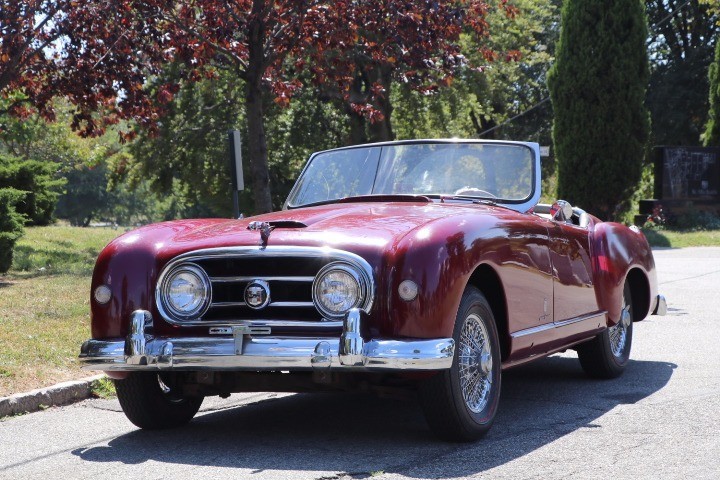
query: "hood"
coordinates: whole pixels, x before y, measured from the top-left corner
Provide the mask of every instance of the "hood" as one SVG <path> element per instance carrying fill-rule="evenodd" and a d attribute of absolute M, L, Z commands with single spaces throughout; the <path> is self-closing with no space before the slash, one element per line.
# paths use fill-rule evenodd
<path fill-rule="evenodd" d="M 162 257 L 170 257 L 192 250 L 208 248 L 261 245 L 261 236 L 258 230 L 247 230 L 250 222 L 268 222 L 275 227 L 268 239 L 267 246 L 312 246 L 336 248 L 361 254 L 390 249 L 410 233 L 438 220 L 467 215 L 484 214 L 491 217 L 517 214 L 504 208 L 486 205 L 458 203 L 390 202 L 359 202 L 355 203 L 336 203 L 327 205 L 275 212 L 242 219 L 196 219 L 167 222 L 145 226 L 120 237 L 115 241 L 126 246 L 133 243 L 144 243 Z"/>

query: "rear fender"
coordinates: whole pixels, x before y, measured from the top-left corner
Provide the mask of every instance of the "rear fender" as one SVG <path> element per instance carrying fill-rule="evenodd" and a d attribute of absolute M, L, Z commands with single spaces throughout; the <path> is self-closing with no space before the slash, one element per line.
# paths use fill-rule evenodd
<path fill-rule="evenodd" d="M 643 319 L 650 313 L 651 299 L 657 295 L 657 283 L 655 266 L 651 248 L 642 232 L 636 227 L 627 227 L 619 223 L 605 222 L 594 225 L 593 246 L 593 281 L 599 309 L 608 311 L 609 325 L 615 325 L 620 319 L 624 284 L 631 270 L 633 271 L 633 281 L 640 281 L 637 275 L 641 274 L 647 282 L 645 288 L 633 289 L 636 322 Z"/>

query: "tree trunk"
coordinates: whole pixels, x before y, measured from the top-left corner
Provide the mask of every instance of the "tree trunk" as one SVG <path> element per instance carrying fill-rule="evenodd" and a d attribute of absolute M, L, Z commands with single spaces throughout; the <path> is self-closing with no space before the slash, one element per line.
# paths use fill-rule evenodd
<path fill-rule="evenodd" d="M 262 90 L 259 79 L 255 85 L 249 80 L 246 85 L 246 103 L 248 127 L 248 149 L 250 158 L 255 214 L 265 213 L 272 211 L 272 203 L 269 177 L 267 143 L 264 125 L 264 112 L 262 94 Z"/>
<path fill-rule="evenodd" d="M 369 126 L 370 140 L 374 142 L 390 141 L 396 139 L 392 130 L 391 122 L 392 106 L 390 98 L 392 77 L 391 76 L 391 70 L 386 68 L 381 68 L 374 72 L 375 76 L 374 81 L 381 84 L 384 88 L 384 95 L 375 99 L 375 107 L 382 112 L 384 118 L 380 121 L 370 122 Z"/>
<path fill-rule="evenodd" d="M 252 179 L 255 214 L 266 213 L 272 211 L 272 202 L 269 177 L 267 143 L 264 125 L 264 110 L 262 90 L 262 79 L 265 68 L 265 61 L 264 46 L 266 33 L 264 23 L 259 13 L 264 7 L 264 2 L 256 0 L 253 4 L 253 19 L 249 25 L 250 33 L 248 41 L 249 54 L 246 75 L 246 103 L 248 127 L 248 147 Z"/>
<path fill-rule="evenodd" d="M 346 109 L 349 119 L 350 129 L 350 137 L 349 144 L 354 145 L 368 143 L 368 138 L 366 132 L 366 121 L 363 115 L 354 111 L 348 106 Z"/>

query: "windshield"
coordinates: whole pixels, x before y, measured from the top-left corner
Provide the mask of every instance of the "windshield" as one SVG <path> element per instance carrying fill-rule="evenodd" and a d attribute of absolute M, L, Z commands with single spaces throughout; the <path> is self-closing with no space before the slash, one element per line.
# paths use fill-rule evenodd
<path fill-rule="evenodd" d="M 394 194 L 460 196 L 512 203 L 526 200 L 533 195 L 533 175 L 534 159 L 532 150 L 523 145 L 484 143 L 415 143 L 353 148 L 323 152 L 313 156 L 287 201 L 289 206 L 300 206 L 352 196 L 376 194 Z"/>

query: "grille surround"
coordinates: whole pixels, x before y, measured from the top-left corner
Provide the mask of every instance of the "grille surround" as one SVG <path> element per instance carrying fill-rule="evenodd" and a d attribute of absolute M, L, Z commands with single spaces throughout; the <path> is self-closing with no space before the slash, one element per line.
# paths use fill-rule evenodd
<path fill-rule="evenodd" d="M 194 250 L 175 257 L 161 270 L 155 290 L 155 303 L 161 316 L 167 323 L 181 327 L 250 325 L 283 326 L 296 326 L 336 327 L 338 323 L 337 319 L 324 317 L 316 307 L 311 295 L 304 301 L 272 301 L 262 310 L 253 310 L 245 304 L 242 295 L 244 282 L 259 280 L 288 283 L 299 282 L 307 283 L 311 294 L 312 284 L 318 273 L 325 265 L 335 262 L 344 262 L 358 269 L 368 281 L 366 295 L 361 305 L 362 310 L 369 311 L 373 304 L 375 293 L 375 285 L 371 266 L 362 257 L 347 251 L 323 247 L 307 247 L 260 246 L 256 247 L 229 247 Z M 200 267 L 209 278 L 212 286 L 213 295 L 219 290 L 216 286 L 238 283 L 239 301 L 229 302 L 219 302 L 213 297 L 203 315 L 191 320 L 179 320 L 170 315 L 163 307 L 161 286 L 164 277 L 180 264 L 192 263 Z M 227 272 L 223 275 L 218 273 L 220 262 L 229 265 L 242 265 L 243 259 L 252 265 L 281 261 L 283 270 L 289 270 L 287 262 L 292 263 L 294 258 L 296 263 L 303 264 L 299 275 L 289 275 L 282 271 L 280 275 L 264 274 L 256 275 L 252 272 Z M 242 318 L 203 319 L 223 308 L 247 308 Z M 273 309 L 279 309 L 284 313 L 280 316 L 273 315 Z M 304 308 L 304 313 L 296 315 L 287 312 L 302 312 Z"/>

